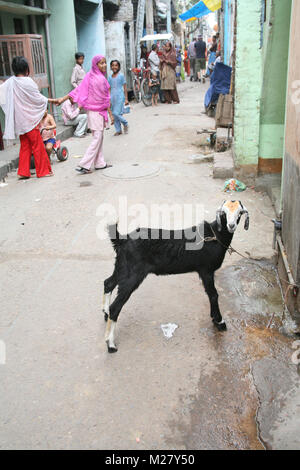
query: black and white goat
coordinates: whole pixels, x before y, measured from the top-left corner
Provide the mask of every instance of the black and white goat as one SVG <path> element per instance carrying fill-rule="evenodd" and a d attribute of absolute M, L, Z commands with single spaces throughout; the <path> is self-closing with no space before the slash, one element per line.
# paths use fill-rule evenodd
<path fill-rule="evenodd" d="M 116 252 L 115 268 L 112 275 L 104 281 L 104 301 L 103 310 L 106 322 L 108 320 L 105 337 L 109 353 L 117 352 L 114 339 L 116 323 L 121 310 L 132 294 L 139 286 L 149 273 L 160 275 L 167 275 L 191 272 L 197 272 L 202 281 L 210 302 L 212 321 L 219 331 L 226 330 L 226 325 L 220 313 L 218 302 L 218 295 L 214 282 L 214 272 L 222 266 L 226 252 L 230 245 L 235 231 L 242 215 L 246 213 L 245 230 L 249 229 L 249 215 L 247 210 L 240 201 L 225 201 L 217 211 L 216 220 L 211 223 L 204 221 L 201 225 L 190 229 L 190 233 L 194 233 L 195 241 L 197 234 L 201 234 L 201 245 L 200 249 L 187 250 L 187 243 L 191 243 L 191 238 L 186 235 L 188 231 L 172 231 L 158 230 L 155 239 L 151 238 L 151 229 L 147 228 L 138 230 L 140 236 L 128 234 L 124 239 L 117 230 L 117 224 L 111 225 L 108 228 L 111 241 Z M 111 293 L 117 285 L 119 292 L 110 306 Z"/>

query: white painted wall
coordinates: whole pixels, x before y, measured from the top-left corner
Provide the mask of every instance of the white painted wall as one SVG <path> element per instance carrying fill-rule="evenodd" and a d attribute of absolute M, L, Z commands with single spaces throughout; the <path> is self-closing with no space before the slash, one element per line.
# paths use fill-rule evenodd
<path fill-rule="evenodd" d="M 124 29 L 125 23 L 124 21 L 110 21 L 104 23 L 105 34 L 106 52 L 106 56 L 108 67 L 108 77 L 111 73 L 110 68 L 110 62 L 115 59 L 119 60 L 121 64 L 121 71 L 126 77 L 128 89 L 131 90 L 132 86 L 131 81 L 131 76 L 126 66 L 125 45 L 125 33 Z M 130 27 L 129 31 L 130 51 L 130 68 L 135 67 L 135 58 L 134 35 L 134 27 L 133 22 L 128 22 Z"/>

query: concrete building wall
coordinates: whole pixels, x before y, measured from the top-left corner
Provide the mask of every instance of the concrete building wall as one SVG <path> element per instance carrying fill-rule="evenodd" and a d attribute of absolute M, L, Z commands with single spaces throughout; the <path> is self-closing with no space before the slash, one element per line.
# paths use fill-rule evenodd
<path fill-rule="evenodd" d="M 224 63 L 227 65 L 232 66 L 232 55 L 234 48 L 234 31 L 235 9 L 235 0 L 226 0 L 224 3 Z"/>
<path fill-rule="evenodd" d="M 51 16 L 49 17 L 50 29 L 50 35 L 54 68 L 54 75 L 56 96 L 61 97 L 71 90 L 71 86 L 70 82 L 73 66 L 74 68 L 74 55 L 77 49 L 77 42 L 75 18 L 74 5 L 73 0 L 48 0 L 48 7 L 51 11 Z"/>
<path fill-rule="evenodd" d="M 123 0 L 119 9 L 114 16 L 112 21 L 105 21 L 104 26 L 105 30 L 106 50 L 106 55 L 108 66 L 108 75 L 111 73 L 109 67 L 110 61 L 116 59 L 120 61 L 121 65 L 121 72 L 125 75 L 129 89 L 131 88 L 131 75 L 128 69 L 135 66 L 135 51 L 134 32 L 133 9 L 133 5 L 131 0 Z"/>
<path fill-rule="evenodd" d="M 89 2 L 81 0 L 74 0 L 76 20 L 77 38 L 77 49 L 85 54 L 84 68 L 87 72 L 91 67 L 92 59 L 95 55 L 99 54 L 106 55 L 104 26 L 103 9 L 102 1 Z"/>
<path fill-rule="evenodd" d="M 29 16 L 16 13 L 13 13 L 1 12 L 1 26 L 3 35 L 12 34 L 16 34 L 15 32 L 14 23 L 14 19 L 18 19 L 22 20 L 24 27 L 24 34 L 29 34 L 30 32 Z M 26 4 L 25 0 L 22 1 L 20 0 L 18 1 L 14 1 L 14 3 L 19 3 L 17 4 L 25 5 Z"/>
<path fill-rule="evenodd" d="M 284 3 L 280 0 L 274 0 L 267 3 L 266 20 L 264 24 L 263 47 L 262 53 L 263 81 L 261 101 L 260 135 L 259 148 L 259 169 L 263 172 L 273 172 L 277 173 L 281 172 L 284 149 L 284 136 L 286 93 L 289 41 L 291 6 L 292 0 L 286 0 Z"/>
<path fill-rule="evenodd" d="M 107 50 L 106 55 L 108 66 L 108 76 L 111 72 L 109 66 L 111 60 L 116 59 L 121 63 L 121 69 L 123 74 L 126 66 L 125 57 L 125 50 L 123 38 L 124 34 L 124 23 L 119 21 L 114 22 L 105 22 L 105 35 L 107 42 Z"/>
<path fill-rule="evenodd" d="M 237 29 L 235 95 L 235 115 L 234 120 L 235 138 L 234 149 L 236 166 L 242 170 L 245 174 L 256 174 L 257 170 L 259 150 L 260 105 L 262 68 L 261 67 L 261 50 L 260 45 L 261 39 L 260 32 L 261 10 L 262 4 L 261 0 L 252 0 L 250 3 L 243 0 L 237 0 Z"/>
<path fill-rule="evenodd" d="M 285 148 L 283 178 L 282 206 L 283 208 L 283 239 L 288 259 L 295 280 L 299 285 L 300 281 L 300 84 L 299 80 L 300 74 L 300 49 L 298 45 L 300 38 L 300 1 L 294 0 L 292 4 L 291 25 L 289 56 L 288 87 L 286 109 Z M 299 300 L 299 309 L 300 307 L 300 298 Z"/>

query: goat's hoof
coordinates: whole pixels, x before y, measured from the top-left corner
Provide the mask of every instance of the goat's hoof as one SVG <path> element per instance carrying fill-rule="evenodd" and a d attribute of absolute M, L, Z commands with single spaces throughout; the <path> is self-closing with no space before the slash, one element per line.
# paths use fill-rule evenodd
<path fill-rule="evenodd" d="M 221 321 L 223 322 L 218 323 L 217 321 L 213 320 L 213 324 L 215 325 L 219 332 L 220 331 L 226 331 L 227 329 L 227 328 L 226 324 L 224 320 Z"/>
<path fill-rule="evenodd" d="M 108 352 L 109 353 L 115 353 L 119 350 L 115 347 L 113 347 L 109 346 L 109 343 L 110 342 L 106 341 Z"/>
<path fill-rule="evenodd" d="M 108 318 L 108 315 L 103 309 L 104 317 L 105 322 L 107 322 Z"/>

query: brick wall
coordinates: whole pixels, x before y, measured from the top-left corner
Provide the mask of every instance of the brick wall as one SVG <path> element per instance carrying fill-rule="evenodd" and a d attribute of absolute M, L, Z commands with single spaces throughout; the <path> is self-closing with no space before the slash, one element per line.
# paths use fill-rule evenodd
<path fill-rule="evenodd" d="M 113 18 L 114 21 L 124 21 L 124 22 L 133 20 L 133 5 L 131 0 L 122 0 L 119 8 Z"/>

